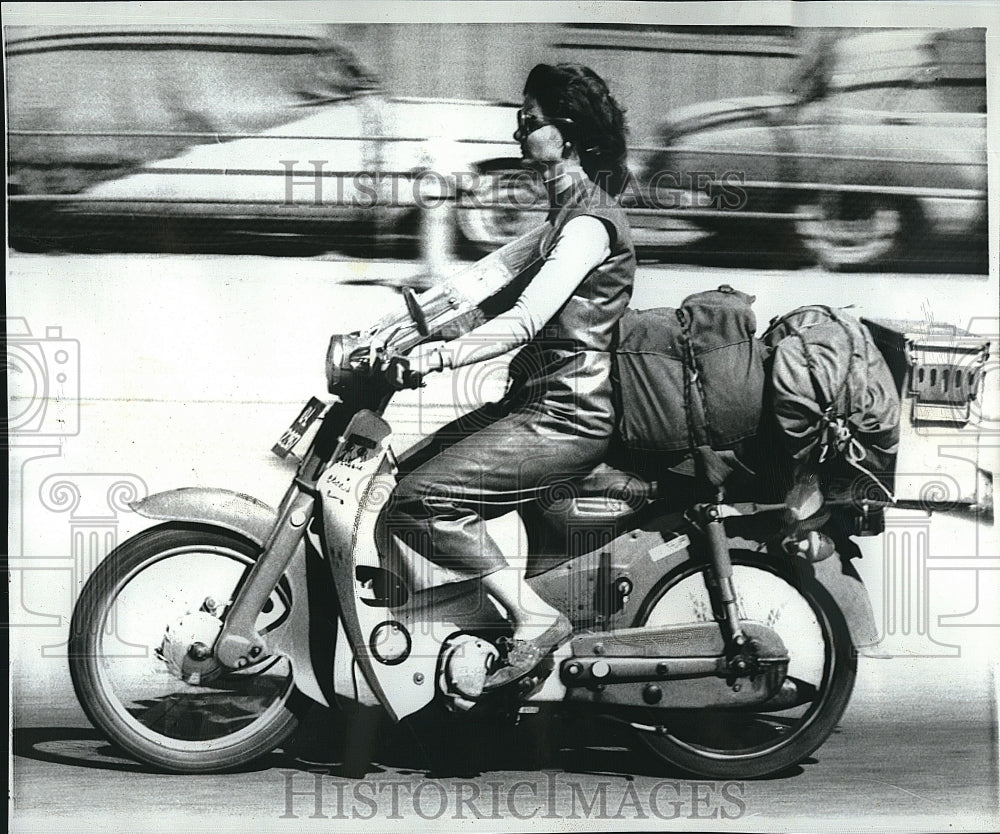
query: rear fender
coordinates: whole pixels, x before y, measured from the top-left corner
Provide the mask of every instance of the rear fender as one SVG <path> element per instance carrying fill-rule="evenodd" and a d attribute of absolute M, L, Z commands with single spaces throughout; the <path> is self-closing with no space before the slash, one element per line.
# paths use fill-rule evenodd
<path fill-rule="evenodd" d="M 848 558 L 844 557 L 839 558 L 835 555 L 812 565 L 815 577 L 831 595 L 843 614 L 848 627 L 853 645 L 857 649 L 871 646 L 879 642 L 879 632 L 868 592 L 861 578 Z"/>
<path fill-rule="evenodd" d="M 625 575 L 630 578 L 636 590 L 625 602 L 620 613 L 613 616 L 609 625 L 620 627 L 642 621 L 650 593 L 660 579 L 692 558 L 705 558 L 692 556 L 691 550 L 695 545 L 686 534 L 667 539 L 663 532 L 678 530 L 675 517 L 664 515 L 658 525 L 648 525 L 648 529 L 634 530 L 620 537 L 606 549 L 616 554 L 609 581 Z M 854 646 L 858 649 L 874 645 L 880 638 L 867 588 L 851 563 L 851 541 L 837 543 L 839 553 L 819 562 L 811 563 L 803 558 L 797 559 L 794 572 L 816 579 L 831 596 L 843 614 Z M 764 547 L 759 541 L 743 536 L 729 536 L 730 550 L 760 553 Z M 573 573 L 565 571 L 549 571 L 549 575 Z M 782 554 L 773 558 L 785 560 L 789 557 Z M 544 575 L 534 582 L 536 590 L 542 590 L 537 583 Z M 546 599 L 553 593 L 546 590 Z M 565 585 L 566 578 L 560 577 Z"/>
<path fill-rule="evenodd" d="M 145 517 L 160 520 L 212 525 L 232 531 L 262 547 L 277 519 L 277 510 L 251 496 L 226 490 L 207 488 L 183 488 L 152 495 L 130 504 L 131 510 Z M 285 574 L 290 586 L 293 603 L 288 619 L 267 637 L 268 651 L 285 655 L 291 663 L 296 687 L 306 696 L 324 706 L 330 705 L 317 677 L 312 659 L 310 632 L 310 598 L 307 577 L 304 539 L 296 549 Z"/>
<path fill-rule="evenodd" d="M 850 561 L 857 552 L 857 547 L 852 540 L 846 539 L 837 543 L 837 552 L 820 562 L 811 562 L 801 557 L 796 557 L 793 572 L 814 578 L 831 596 L 844 616 L 854 648 L 859 649 L 878 643 L 879 633 L 868 592 L 863 581 Z M 756 541 L 739 537 L 730 537 L 730 547 L 735 550 L 761 551 L 761 545 Z M 784 553 L 778 553 L 773 558 L 783 560 L 788 558 Z"/>

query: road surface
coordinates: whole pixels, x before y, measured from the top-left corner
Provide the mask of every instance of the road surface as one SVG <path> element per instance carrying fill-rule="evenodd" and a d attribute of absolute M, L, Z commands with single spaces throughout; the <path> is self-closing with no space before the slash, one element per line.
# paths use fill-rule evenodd
<path fill-rule="evenodd" d="M 498 734 L 484 730 L 456 733 L 466 743 L 464 769 L 457 775 L 433 773 L 424 753 L 432 740 L 421 737 L 422 749 L 408 731 L 379 730 L 369 767 L 346 774 L 335 737 L 339 724 L 318 708 L 287 752 L 275 752 L 244 772 L 229 775 L 175 776 L 151 773 L 118 753 L 91 728 L 66 691 L 20 698 L 14 735 L 14 799 L 19 831 L 81 830 L 184 831 L 282 830 L 283 826 L 354 832 L 359 824 L 400 831 L 417 824 L 428 829 L 459 830 L 480 814 L 487 828 L 518 824 L 517 813 L 544 830 L 674 827 L 773 830 L 996 830 L 997 821 L 996 709 L 989 676 L 962 678 L 953 693 L 941 685 L 926 699 L 895 691 L 893 671 L 880 666 L 901 664 L 900 688 L 940 674 L 948 662 L 862 659 L 856 696 L 836 733 L 809 759 L 789 773 L 763 781 L 700 781 L 664 770 L 624 746 L 613 733 L 590 727 L 566 727 L 542 721 L 518 729 L 536 748 L 497 744 Z"/>

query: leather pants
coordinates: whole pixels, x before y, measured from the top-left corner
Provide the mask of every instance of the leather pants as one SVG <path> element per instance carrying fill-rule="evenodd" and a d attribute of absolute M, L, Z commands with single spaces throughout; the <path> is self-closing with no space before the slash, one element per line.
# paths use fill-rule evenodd
<path fill-rule="evenodd" d="M 434 563 L 469 578 L 480 578 L 508 566 L 505 558 L 485 528 L 484 521 L 513 511 L 518 504 L 539 498 L 592 468 L 605 456 L 610 439 L 559 431 L 566 425 L 537 409 L 513 410 L 503 403 L 492 403 L 448 424 L 400 461 L 401 480 L 380 519 L 379 539 L 392 547 L 400 543 L 420 553 Z"/>

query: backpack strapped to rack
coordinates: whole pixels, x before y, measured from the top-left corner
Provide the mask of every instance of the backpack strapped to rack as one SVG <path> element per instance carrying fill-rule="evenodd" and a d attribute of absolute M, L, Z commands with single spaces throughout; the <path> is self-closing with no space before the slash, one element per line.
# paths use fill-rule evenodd
<path fill-rule="evenodd" d="M 739 466 L 730 451 L 740 442 L 756 435 L 760 424 L 764 386 L 763 347 L 754 337 L 756 322 L 751 306 L 754 298 L 725 285 L 720 288 L 691 295 L 677 308 L 658 308 L 640 311 L 629 309 L 620 321 L 613 368 L 618 414 L 618 435 L 628 450 L 674 454 L 694 460 L 696 471 L 717 487 Z"/>

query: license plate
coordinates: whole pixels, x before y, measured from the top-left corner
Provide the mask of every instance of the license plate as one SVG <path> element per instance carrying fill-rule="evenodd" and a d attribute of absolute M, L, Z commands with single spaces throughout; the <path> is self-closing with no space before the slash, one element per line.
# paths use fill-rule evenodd
<path fill-rule="evenodd" d="M 309 428 L 322 414 L 325 408 L 325 403 L 314 396 L 308 402 L 271 450 L 277 456 L 283 459 L 293 452 L 294 447 L 298 444 Z"/>

